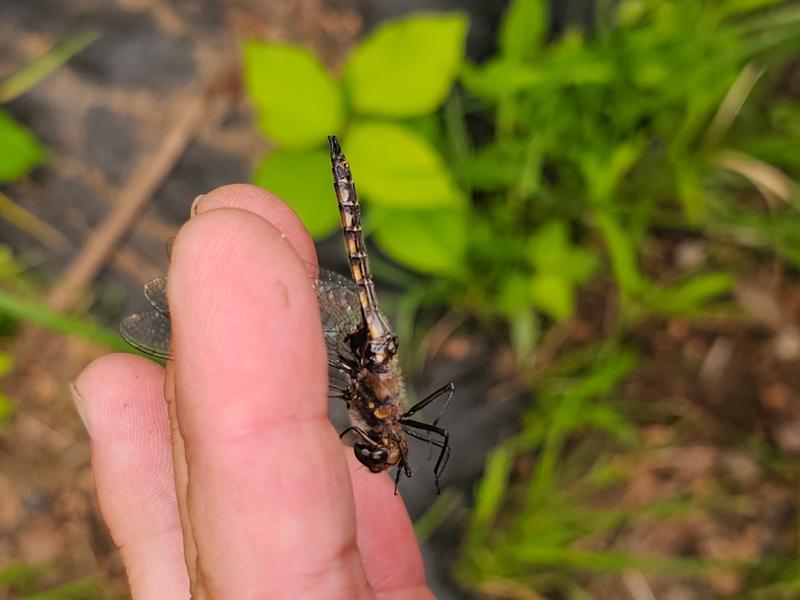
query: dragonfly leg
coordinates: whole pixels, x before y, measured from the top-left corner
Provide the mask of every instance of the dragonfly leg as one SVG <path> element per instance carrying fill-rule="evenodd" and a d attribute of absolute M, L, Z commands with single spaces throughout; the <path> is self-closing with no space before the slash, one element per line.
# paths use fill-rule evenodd
<path fill-rule="evenodd" d="M 455 387 L 455 383 L 451 382 L 433 392 L 410 408 L 403 414 L 403 418 L 408 418 L 429 405 L 447 393 L 446 398 L 432 424 L 433 426 L 437 425 L 454 395 Z M 429 446 L 429 453 L 428 460 L 430 460 L 432 453 L 431 441 L 430 436 L 430 432 L 428 432 L 427 439 Z"/>
<path fill-rule="evenodd" d="M 423 399 L 418 402 L 408 409 L 402 416 L 404 419 L 412 416 L 429 405 L 436 400 L 445 394 L 447 394 L 447 398 L 443 404 L 435 421 L 438 421 L 452 398 L 455 390 L 455 384 L 451 382 L 436 390 Z"/>
<path fill-rule="evenodd" d="M 401 419 L 400 423 L 406 427 L 420 430 L 442 436 L 435 445 L 441 449 L 434 468 L 434 480 L 437 494 L 440 494 L 440 487 L 439 480 L 446 466 L 450 456 L 449 433 L 444 429 L 435 425 L 407 419 Z"/>
<path fill-rule="evenodd" d="M 351 431 L 355 433 L 363 440 L 367 443 L 378 448 L 379 444 L 373 440 L 368 436 L 366 432 L 359 428 L 354 426 L 350 426 L 344 430 L 340 434 L 340 439 L 342 439 L 345 435 Z"/>

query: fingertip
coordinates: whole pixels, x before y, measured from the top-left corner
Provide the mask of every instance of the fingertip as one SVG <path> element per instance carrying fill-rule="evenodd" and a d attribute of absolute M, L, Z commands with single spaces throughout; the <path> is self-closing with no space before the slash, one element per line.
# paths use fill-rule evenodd
<path fill-rule="evenodd" d="M 80 373 L 73 386 L 76 403 L 91 435 L 92 465 L 100 508 L 114 541 L 120 549 L 126 567 L 133 596 L 139 598 L 186 597 L 188 589 L 179 518 L 173 482 L 168 417 L 163 391 L 165 370 L 144 358 L 128 354 L 110 354 L 93 361 Z"/>
<path fill-rule="evenodd" d="M 287 238 L 297 254 L 306 265 L 307 270 L 315 278 L 317 274 L 317 258 L 313 240 L 299 217 L 287 203 L 273 193 L 249 184 L 239 184 L 224 185 L 195 199 L 192 206 L 192 217 L 216 210 L 226 208 L 234 208 L 250 212 L 264 219 L 283 234 Z"/>
<path fill-rule="evenodd" d="M 394 483 L 388 473 L 373 474 L 357 461 L 350 447 L 344 448 L 350 472 L 356 509 L 357 531 L 357 541 L 369 582 L 378 597 L 420 597 L 406 594 L 412 590 L 427 589 L 423 562 L 410 518 L 401 495 L 394 493 Z"/>
<path fill-rule="evenodd" d="M 135 425 L 142 423 L 142 419 L 156 425 L 165 423 L 166 412 L 162 402 L 164 374 L 162 367 L 142 357 L 124 353 L 113 353 L 101 357 L 93 361 L 82 370 L 72 386 L 76 408 L 95 443 L 116 436 L 137 436 Z M 137 404 L 133 407 L 141 417 L 131 421 L 123 416 L 133 403 Z M 164 433 L 168 433 L 168 428 L 164 428 Z"/>

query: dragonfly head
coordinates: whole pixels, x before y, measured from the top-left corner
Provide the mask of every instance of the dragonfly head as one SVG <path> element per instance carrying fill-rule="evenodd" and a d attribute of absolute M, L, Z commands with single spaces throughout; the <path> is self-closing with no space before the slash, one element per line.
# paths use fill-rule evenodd
<path fill-rule="evenodd" d="M 363 443 L 356 443 L 354 446 L 354 452 L 357 459 L 373 473 L 381 472 L 389 468 L 389 453 L 388 449 Z"/>
<path fill-rule="evenodd" d="M 387 432 L 382 439 L 380 443 L 359 442 L 354 444 L 354 453 L 359 462 L 365 466 L 373 473 L 378 473 L 386 470 L 402 461 L 404 462 L 407 454 L 407 447 L 404 439 L 391 432 Z"/>

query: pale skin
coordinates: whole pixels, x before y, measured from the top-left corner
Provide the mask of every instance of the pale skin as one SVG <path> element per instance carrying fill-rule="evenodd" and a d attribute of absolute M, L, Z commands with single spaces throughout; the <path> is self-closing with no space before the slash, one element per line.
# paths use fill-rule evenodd
<path fill-rule="evenodd" d="M 182 228 L 174 244 L 168 291 L 173 323 L 172 355 L 165 369 L 141 357 L 125 354 L 106 355 L 87 366 L 75 382 L 76 403 L 91 437 L 93 467 L 101 511 L 124 560 L 134 600 L 274 598 L 416 600 L 432 599 L 409 516 L 387 473 L 373 474 L 358 463 L 327 418 L 327 361 L 312 281 L 317 263 L 313 243 L 297 216 L 276 196 L 245 184 L 214 189 L 197 204 L 197 215 Z"/>

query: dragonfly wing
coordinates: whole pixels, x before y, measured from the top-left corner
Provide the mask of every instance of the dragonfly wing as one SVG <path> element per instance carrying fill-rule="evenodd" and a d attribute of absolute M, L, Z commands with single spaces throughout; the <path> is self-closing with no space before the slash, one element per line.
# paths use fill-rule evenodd
<path fill-rule="evenodd" d="M 153 307 L 164 315 L 169 316 L 169 309 L 167 297 L 167 277 L 161 277 L 148 282 L 144 286 L 144 292 L 145 296 Z"/>
<path fill-rule="evenodd" d="M 321 270 L 316 287 L 322 325 L 328 356 L 330 392 L 334 397 L 341 388 L 346 388 L 356 361 L 349 343 L 348 338 L 362 326 L 362 319 L 356 286 L 351 280 L 331 271 Z"/>
<path fill-rule="evenodd" d="M 171 332 L 171 324 L 169 316 L 158 310 L 154 309 L 127 316 L 120 325 L 120 333 L 127 342 L 137 349 L 146 354 L 160 358 L 169 358 L 169 348 Z"/>
<path fill-rule="evenodd" d="M 362 324 L 362 318 L 356 285 L 352 281 L 336 273 L 321 269 L 316 286 L 318 300 L 320 307 L 322 324 L 325 335 L 339 335 L 343 337 L 352 333 Z"/>

